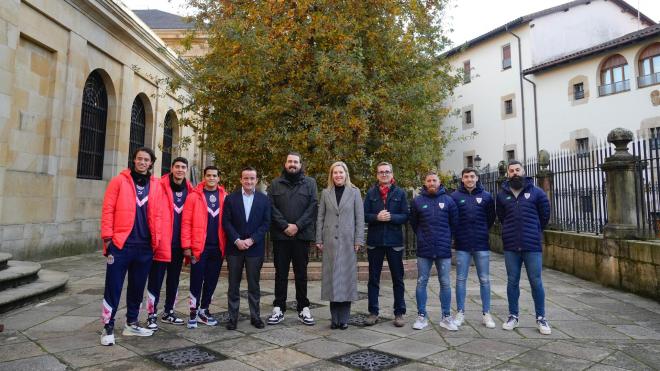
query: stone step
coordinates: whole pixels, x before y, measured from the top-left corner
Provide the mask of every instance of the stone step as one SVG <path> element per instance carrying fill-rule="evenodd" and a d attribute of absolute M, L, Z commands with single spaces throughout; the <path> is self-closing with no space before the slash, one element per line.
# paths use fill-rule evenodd
<path fill-rule="evenodd" d="M 7 267 L 7 263 L 12 257 L 12 255 L 8 253 L 6 253 L 0 252 L 0 270 L 2 270 L 6 268 Z"/>
<path fill-rule="evenodd" d="M 38 278 L 37 274 L 41 268 L 40 264 L 35 262 L 10 260 L 7 264 L 6 268 L 0 271 L 0 291 L 20 286 L 34 281 Z"/>
<path fill-rule="evenodd" d="M 64 288 L 69 278 L 69 274 L 43 269 L 38 272 L 38 279 L 34 282 L 17 287 L 0 291 L 0 313 L 2 313 L 29 303 L 43 299 L 56 293 Z"/>

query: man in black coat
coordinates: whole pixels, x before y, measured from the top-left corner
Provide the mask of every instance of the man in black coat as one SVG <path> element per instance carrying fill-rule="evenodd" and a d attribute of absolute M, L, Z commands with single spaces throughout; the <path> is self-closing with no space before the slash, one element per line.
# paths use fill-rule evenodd
<path fill-rule="evenodd" d="M 272 314 L 268 319 L 268 325 L 279 324 L 284 318 L 286 306 L 289 266 L 292 262 L 294 271 L 298 317 L 301 322 L 307 325 L 314 325 L 314 320 L 309 309 L 309 301 L 307 297 L 307 268 L 310 243 L 315 239 L 315 225 L 318 202 L 317 186 L 313 178 L 305 176 L 302 167 L 302 156 L 296 152 L 290 152 L 287 156 L 282 175 L 272 181 L 268 193 L 272 208 L 271 237 L 273 241 L 273 250 L 275 270 L 275 297 Z"/>
<path fill-rule="evenodd" d="M 260 274 L 264 259 L 265 247 L 265 236 L 270 223 L 271 213 L 270 202 L 264 194 L 254 191 L 257 183 L 257 170 L 252 167 L 245 167 L 241 172 L 241 189 L 230 194 L 225 200 L 223 212 L 222 224 L 227 239 L 225 252 L 229 274 L 228 301 L 229 321 L 226 327 L 230 330 L 236 329 L 240 299 L 239 291 L 243 268 L 245 268 L 248 285 L 248 299 L 252 325 L 258 328 L 264 328 L 264 324 L 260 317 L 260 288 L 259 284 Z"/>

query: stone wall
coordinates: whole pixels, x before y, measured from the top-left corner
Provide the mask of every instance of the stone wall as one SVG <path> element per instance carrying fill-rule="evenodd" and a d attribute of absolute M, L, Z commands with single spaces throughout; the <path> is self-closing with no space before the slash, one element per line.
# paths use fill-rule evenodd
<path fill-rule="evenodd" d="M 553 231 L 546 230 L 544 234 L 543 260 L 544 266 L 577 276 L 584 279 L 638 294 L 660 301 L 660 241 L 617 240 L 604 238 L 600 235 Z M 502 244 L 499 225 L 495 225 L 491 230 L 490 240 L 492 250 L 501 253 L 502 249 Z"/>

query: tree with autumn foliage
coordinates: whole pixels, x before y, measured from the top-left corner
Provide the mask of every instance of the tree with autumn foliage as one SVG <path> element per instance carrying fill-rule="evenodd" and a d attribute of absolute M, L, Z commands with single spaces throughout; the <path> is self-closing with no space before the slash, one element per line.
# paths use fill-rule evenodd
<path fill-rule="evenodd" d="M 205 135 L 204 147 L 215 156 L 216 162 L 229 179 L 237 179 L 241 167 L 249 164 L 257 167 L 267 180 L 279 175 L 287 152 L 295 149 L 303 155 L 307 174 L 316 178 L 321 187 L 325 186 L 328 168 L 333 161 L 342 160 L 348 164 L 354 183 L 364 189 L 374 178 L 374 167 L 380 160 L 394 163 L 398 182 L 403 185 L 419 184 L 419 174 L 439 165 L 443 148 L 448 138 L 441 125 L 449 111 L 440 104 L 451 92 L 458 80 L 440 53 L 448 41 L 442 32 L 440 23 L 447 0 L 274 0 L 252 1 L 189 0 L 190 5 L 198 10 L 195 17 L 199 29 L 208 35 L 209 53 L 191 61 L 190 99 L 185 109 L 194 114 L 186 123 Z"/>

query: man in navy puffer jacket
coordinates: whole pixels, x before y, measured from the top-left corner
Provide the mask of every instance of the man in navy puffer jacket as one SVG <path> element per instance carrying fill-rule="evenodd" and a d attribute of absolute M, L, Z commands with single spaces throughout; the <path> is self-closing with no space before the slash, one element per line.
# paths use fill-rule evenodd
<path fill-rule="evenodd" d="M 489 192 L 485 191 L 475 170 L 471 168 L 464 168 L 461 174 L 461 184 L 456 192 L 450 195 L 457 205 L 459 213 L 459 221 L 455 236 L 456 262 L 456 292 L 457 312 L 454 319 L 457 326 L 463 325 L 464 317 L 466 290 L 466 282 L 471 260 L 474 260 L 480 284 L 480 293 L 482 305 L 482 322 L 488 328 L 494 328 L 495 324 L 489 312 L 490 306 L 489 256 L 490 258 L 489 231 L 495 220 L 495 201 Z"/>
<path fill-rule="evenodd" d="M 507 167 L 508 180 L 503 183 L 496 202 L 496 212 L 502 226 L 502 237 L 507 275 L 507 295 L 509 306 L 509 319 L 501 326 L 506 330 L 512 330 L 518 326 L 519 314 L 518 304 L 520 292 L 519 284 L 522 264 L 524 263 L 530 283 L 535 309 L 537 326 L 541 334 L 551 334 L 551 329 L 545 317 L 545 310 L 544 306 L 545 296 L 541 277 L 542 267 L 542 248 L 543 230 L 549 221 L 550 211 L 549 201 L 544 191 L 534 185 L 532 178 L 524 177 L 525 173 L 520 161 L 511 160 Z"/>
<path fill-rule="evenodd" d="M 437 173 L 429 172 L 425 177 L 425 183 L 420 195 L 413 200 L 411 207 L 410 222 L 417 238 L 417 258 L 418 278 L 416 290 L 418 317 L 412 328 L 420 330 L 428 326 L 426 309 L 427 293 L 426 288 L 432 266 L 435 262 L 440 283 L 440 299 L 442 311 L 442 318 L 439 325 L 451 331 L 455 331 L 458 329 L 451 316 L 450 308 L 451 304 L 451 290 L 449 273 L 451 268 L 451 245 L 453 233 L 456 229 L 458 220 L 458 211 L 456 205 L 440 183 Z"/>

